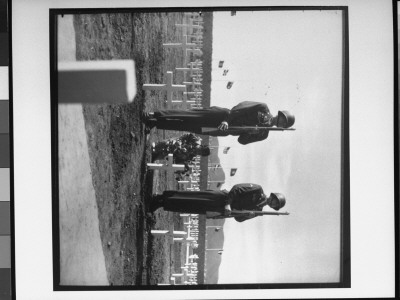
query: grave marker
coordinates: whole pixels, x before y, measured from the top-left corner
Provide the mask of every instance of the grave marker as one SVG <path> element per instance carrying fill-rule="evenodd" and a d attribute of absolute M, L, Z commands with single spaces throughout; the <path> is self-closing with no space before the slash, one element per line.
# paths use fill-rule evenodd
<path fill-rule="evenodd" d="M 136 95 L 136 80 L 134 62 L 133 60 L 107 60 L 103 61 L 82 61 L 58 62 L 58 103 L 91 103 L 95 104 L 102 103 L 108 103 L 112 104 L 123 103 L 131 103 Z"/>
<path fill-rule="evenodd" d="M 146 90 L 151 90 L 166 91 L 167 93 L 167 102 L 170 106 L 172 103 L 173 92 L 177 92 L 180 91 L 185 92 L 186 90 L 186 85 L 174 85 L 173 82 L 173 72 L 169 71 L 167 71 L 166 76 L 166 83 L 164 84 L 143 84 L 143 89 Z"/>

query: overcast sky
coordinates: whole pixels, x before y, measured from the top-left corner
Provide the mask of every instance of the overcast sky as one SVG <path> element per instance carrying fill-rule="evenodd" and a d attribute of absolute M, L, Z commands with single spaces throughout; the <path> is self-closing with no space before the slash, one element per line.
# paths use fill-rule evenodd
<path fill-rule="evenodd" d="M 231 16 L 229 12 L 214 12 L 213 59 L 211 105 L 230 108 L 242 101 L 257 101 L 267 103 L 273 115 L 279 110 L 289 110 L 296 115 L 295 131 L 271 132 L 267 140 L 243 146 L 231 137 L 219 138 L 220 145 L 232 147 L 227 155 L 220 153 L 222 166 L 226 168 L 238 167 L 236 175 L 227 179 L 223 187 L 229 190 L 234 184 L 248 182 L 263 185 L 265 193 L 282 192 L 287 198 L 286 206 L 281 210 L 290 212 L 289 216 L 264 216 L 241 223 L 228 219 L 224 225 L 225 241 L 218 283 L 250 283 L 303 282 L 338 282 L 340 273 L 340 145 L 340 133 L 342 90 L 342 15 L 340 11 L 291 11 L 245 12 L 238 11 L 236 16 Z M 218 60 L 226 61 L 222 69 L 218 68 Z M 232 89 L 225 88 L 228 81 L 234 81 Z M 229 69 L 227 76 L 221 76 L 224 69 Z"/>

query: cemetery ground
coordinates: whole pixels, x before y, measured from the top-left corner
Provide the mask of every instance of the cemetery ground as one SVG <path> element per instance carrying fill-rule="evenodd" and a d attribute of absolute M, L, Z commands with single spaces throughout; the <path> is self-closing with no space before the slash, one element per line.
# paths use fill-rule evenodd
<path fill-rule="evenodd" d="M 141 119 L 141 112 L 163 107 L 166 98 L 164 92 L 144 91 L 141 88 L 144 83 L 164 83 L 166 72 L 183 66 L 183 53 L 177 49 L 163 49 L 162 42 L 182 42 L 182 30 L 174 25 L 182 22 L 183 13 L 151 13 L 126 13 L 116 14 L 74 15 L 74 24 L 76 43 L 76 60 L 85 60 L 133 59 L 135 62 L 137 86 L 137 95 L 132 103 L 116 105 L 83 105 L 84 124 L 87 139 L 91 173 L 98 213 L 100 235 L 109 285 L 150 285 L 169 282 L 170 271 L 180 271 L 182 246 L 170 243 L 166 237 L 153 237 L 150 233 L 150 229 L 170 229 L 172 225 L 175 230 L 183 229 L 183 224 L 178 214 L 160 210 L 153 214 L 148 213 L 149 201 L 152 194 L 156 192 L 160 193 L 168 188 L 178 188 L 175 179 L 168 180 L 164 172 L 146 171 L 146 164 L 151 159 L 151 143 L 170 137 L 181 135 L 177 132 L 154 130 L 146 137 Z M 183 82 L 183 74 L 174 70 L 174 82 Z"/>

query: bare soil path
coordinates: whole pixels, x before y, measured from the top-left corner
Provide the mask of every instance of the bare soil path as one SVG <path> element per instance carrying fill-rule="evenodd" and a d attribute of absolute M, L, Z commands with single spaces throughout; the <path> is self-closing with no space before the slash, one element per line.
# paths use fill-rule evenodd
<path fill-rule="evenodd" d="M 59 142 L 60 206 L 61 272 L 62 284 L 71 285 L 97 284 L 102 285 L 145 285 L 168 281 L 174 262 L 180 258 L 180 247 L 174 247 L 168 238 L 162 237 L 152 238 L 150 229 L 179 228 L 181 221 L 174 213 L 158 211 L 154 214 L 147 214 L 149 198 L 153 192 L 162 192 L 169 184 L 164 172 L 148 172 L 145 167 L 151 156 L 150 143 L 178 133 L 154 130 L 146 140 L 141 119 L 141 111 L 164 106 L 165 94 L 153 92 L 144 93 L 141 87 L 143 83 L 163 83 L 165 72 L 182 65 L 182 53 L 167 51 L 162 48 L 162 41 L 177 41 L 182 38 L 181 32 L 176 30 L 175 23 L 181 22 L 182 14 L 127 14 L 108 14 L 64 16 L 59 23 L 59 60 L 81 60 L 134 59 L 136 68 L 138 93 L 132 103 L 117 105 L 59 105 Z M 177 82 L 183 81 L 179 74 L 174 74 Z"/>
<path fill-rule="evenodd" d="M 82 105 L 60 105 L 58 117 L 59 135 L 59 198 L 60 230 L 60 285 L 108 285 L 104 254 L 102 249 L 97 212 L 98 209 L 92 180 L 89 153 L 82 109 Z M 58 29 L 64 34 L 59 35 L 58 43 L 60 50 L 58 56 L 60 61 L 68 61 L 75 60 L 75 35 L 72 16 L 59 17 Z"/>

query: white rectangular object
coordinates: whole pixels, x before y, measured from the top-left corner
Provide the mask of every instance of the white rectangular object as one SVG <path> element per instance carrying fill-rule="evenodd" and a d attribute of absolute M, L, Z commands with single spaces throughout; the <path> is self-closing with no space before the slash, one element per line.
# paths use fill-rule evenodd
<path fill-rule="evenodd" d="M 137 93 L 134 60 L 107 60 L 103 61 L 82 61 L 62 62 L 58 63 L 58 103 L 108 103 L 112 104 L 123 103 L 129 103 L 133 101 Z"/>

